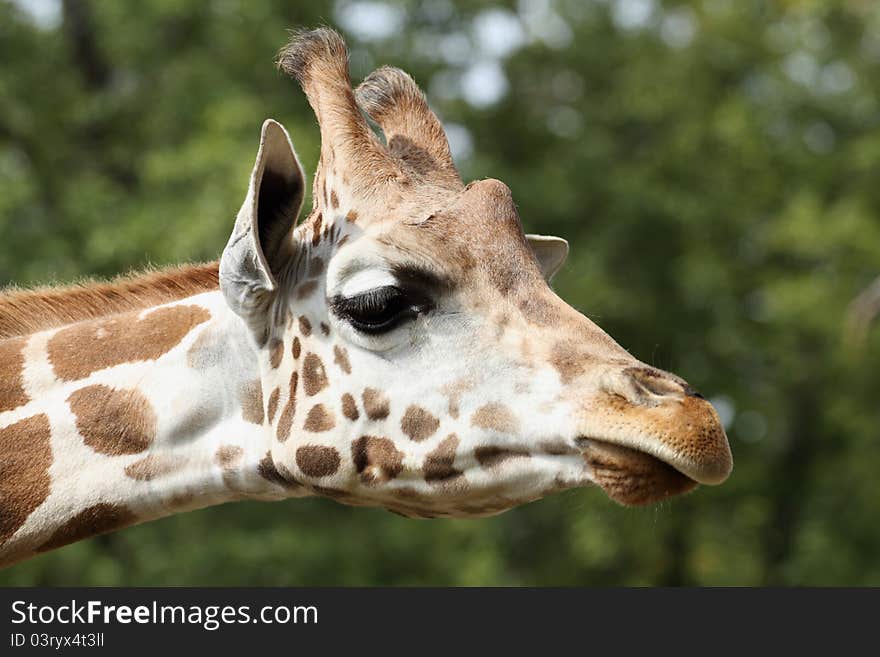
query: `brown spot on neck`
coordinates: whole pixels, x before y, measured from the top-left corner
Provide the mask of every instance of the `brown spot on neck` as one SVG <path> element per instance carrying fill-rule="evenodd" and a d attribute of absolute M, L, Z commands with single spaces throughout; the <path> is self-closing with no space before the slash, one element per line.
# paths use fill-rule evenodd
<path fill-rule="evenodd" d="M 125 469 L 125 474 L 130 478 L 141 481 L 151 481 L 173 473 L 180 470 L 186 462 L 180 458 L 175 458 L 151 454 L 128 465 Z"/>
<path fill-rule="evenodd" d="M 294 359 L 299 359 L 301 352 L 301 345 L 300 341 L 298 337 L 294 337 L 292 345 L 292 354 Z"/>
<path fill-rule="evenodd" d="M 374 485 L 386 482 L 396 477 L 402 471 L 404 454 L 396 449 L 392 441 L 386 438 L 371 436 L 363 436 L 352 442 L 352 459 L 363 484 Z"/>
<path fill-rule="evenodd" d="M 346 221 L 350 223 L 356 223 L 358 217 L 358 213 L 355 209 L 350 209 L 347 213 L 345 217 Z"/>
<path fill-rule="evenodd" d="M 26 341 L 22 338 L 0 341 L 0 412 L 12 410 L 27 403 L 29 398 L 23 387 L 23 376 L 24 358 L 22 351 Z"/>
<path fill-rule="evenodd" d="M 46 542 L 36 549 L 39 553 L 57 548 L 92 536 L 117 530 L 132 524 L 136 521 L 135 515 L 125 506 L 107 503 L 99 503 L 84 509 L 72 517 L 57 529 Z"/>
<path fill-rule="evenodd" d="M 262 386 L 259 378 L 254 380 L 244 383 L 239 390 L 239 398 L 242 409 L 242 418 L 247 422 L 254 424 L 262 424 L 264 417 Z"/>
<path fill-rule="evenodd" d="M 0 544 L 10 538 L 24 523 L 30 514 L 44 502 L 50 491 L 50 478 L 48 470 L 52 460 L 50 441 L 50 425 L 47 415 L 41 414 L 20 421 L 0 429 Z"/>
<path fill-rule="evenodd" d="M 285 442 L 290 436 L 296 408 L 296 395 L 298 383 L 298 372 L 294 371 L 291 375 L 288 397 L 286 404 L 279 419 L 278 425 L 276 429 L 276 437 L 279 442 Z"/>
<path fill-rule="evenodd" d="M 316 445 L 305 445 L 298 448 L 295 456 L 297 465 L 304 474 L 310 477 L 318 478 L 332 475 L 338 470 L 340 463 L 340 457 L 338 452 L 335 448 L 331 447 Z"/>
<path fill-rule="evenodd" d="M 307 337 L 311 335 L 312 329 L 311 323 L 306 316 L 302 315 L 298 319 L 299 328 L 300 332 L 303 336 Z"/>
<path fill-rule="evenodd" d="M 413 441 L 420 442 L 428 438 L 435 433 L 438 428 L 440 423 L 439 419 L 421 407 L 416 405 L 410 405 L 401 420 L 400 426 L 403 432 Z"/>
<path fill-rule="evenodd" d="M 263 459 L 258 463 L 257 472 L 264 479 L 272 483 L 283 487 L 287 489 L 295 489 L 299 488 L 303 485 L 298 481 L 287 471 L 282 472 L 275 464 L 270 452 L 267 452 Z"/>
<path fill-rule="evenodd" d="M 48 356 L 58 377 L 68 381 L 83 379 L 95 371 L 124 363 L 157 359 L 177 345 L 194 327 L 210 319 L 210 313 L 204 308 L 192 304 L 159 308 L 150 312 L 143 318 L 139 318 L 137 313 L 130 313 L 103 320 L 93 320 L 62 329 L 48 341 Z"/>
<path fill-rule="evenodd" d="M 373 388 L 367 388 L 363 391 L 362 398 L 365 411 L 369 419 L 374 420 L 381 420 L 387 418 L 390 412 L 390 401 L 386 395 L 380 391 Z"/>
<path fill-rule="evenodd" d="M 277 369 L 280 365 L 283 359 L 284 347 L 284 341 L 273 337 L 269 344 L 269 351 L 270 365 L 273 369 Z"/>
<path fill-rule="evenodd" d="M 226 445 L 219 447 L 215 455 L 215 461 L 223 470 L 228 471 L 233 470 L 244 455 L 244 451 L 242 447 L 234 445 Z"/>
<path fill-rule="evenodd" d="M 322 404 L 316 404 L 308 412 L 304 425 L 305 430 L 311 432 L 325 432 L 335 427 L 335 420 L 333 414 Z"/>
<path fill-rule="evenodd" d="M 274 420 L 277 409 L 280 396 L 280 388 L 276 386 L 270 395 L 267 405 L 267 420 L 270 425 Z"/>
<path fill-rule="evenodd" d="M 455 434 L 450 434 L 439 444 L 437 448 L 428 454 L 424 463 L 423 468 L 425 479 L 430 483 L 438 483 L 454 479 L 461 476 L 462 472 L 454 468 L 453 466 L 459 441 Z"/>
<path fill-rule="evenodd" d="M 71 411 L 75 416 L 77 429 L 87 445 L 97 452 L 108 455 L 135 454 L 146 450 L 156 437 L 158 422 L 155 412 L 146 397 L 137 389 L 118 389 L 103 385 L 89 385 L 72 392 L 67 399 Z"/>

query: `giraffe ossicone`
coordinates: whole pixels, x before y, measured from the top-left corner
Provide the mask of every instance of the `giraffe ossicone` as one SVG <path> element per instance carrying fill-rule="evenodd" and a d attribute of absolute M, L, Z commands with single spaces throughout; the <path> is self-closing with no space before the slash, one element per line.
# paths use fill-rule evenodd
<path fill-rule="evenodd" d="M 733 465 L 727 439 L 714 408 L 678 377 L 640 363 L 588 319 L 558 298 L 547 283 L 560 270 L 569 249 L 564 239 L 524 235 L 509 188 L 491 178 L 464 185 L 456 172 L 443 129 L 413 79 L 398 69 L 383 67 L 352 90 L 345 45 L 336 32 L 320 29 L 296 34 L 279 55 L 279 67 L 299 81 L 318 119 L 322 142 L 309 215 L 297 223 L 306 182 L 291 141 L 281 124 L 267 119 L 245 199 L 219 263 L 191 266 L 104 285 L 0 294 L 0 563 L 6 565 L 85 537 L 178 512 L 244 498 L 271 500 L 320 494 L 351 505 L 380 506 L 409 517 L 489 516 L 563 489 L 595 484 L 621 504 L 645 504 L 726 479 Z M 366 123 L 363 110 L 385 133 L 384 144 Z"/>

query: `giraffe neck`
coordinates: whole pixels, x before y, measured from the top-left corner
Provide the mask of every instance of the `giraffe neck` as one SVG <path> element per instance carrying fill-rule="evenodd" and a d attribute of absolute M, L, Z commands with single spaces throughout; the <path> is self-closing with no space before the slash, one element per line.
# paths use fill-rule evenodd
<path fill-rule="evenodd" d="M 0 566 L 99 533 L 184 511 L 247 497 L 278 499 L 291 495 L 286 480 L 271 466 L 269 433 L 263 429 L 264 408 L 257 354 L 241 321 L 229 311 L 219 292 L 209 292 L 154 308 L 96 319 L 0 342 Z"/>

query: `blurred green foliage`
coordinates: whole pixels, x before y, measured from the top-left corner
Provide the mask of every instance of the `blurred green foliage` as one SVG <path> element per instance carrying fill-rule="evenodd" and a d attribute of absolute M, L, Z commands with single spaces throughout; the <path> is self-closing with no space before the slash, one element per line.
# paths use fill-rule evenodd
<path fill-rule="evenodd" d="M 244 193 L 263 118 L 271 115 L 286 124 L 309 171 L 317 160 L 318 135 L 314 118 L 297 87 L 274 70 L 273 57 L 290 27 L 333 23 L 348 36 L 355 80 L 384 62 L 404 67 L 415 76 L 448 126 L 464 178 L 500 177 L 512 188 L 528 231 L 564 235 L 573 245 L 572 259 L 555 281 L 558 293 L 590 316 L 641 360 L 677 372 L 713 399 L 726 421 L 736 464 L 729 482 L 649 509 L 623 509 L 595 489 L 568 492 L 486 520 L 409 521 L 382 511 L 343 507 L 327 499 L 230 505 L 186 514 L 80 543 L 0 572 L 2 584 L 176 585 L 196 584 L 721 585 L 880 584 L 880 329 L 856 298 L 880 273 L 880 7 L 872 0 L 571 0 L 375 2 L 213 1 L 146 0 L 136 3 L 0 0 L 0 281 L 30 285 L 218 256 Z"/>

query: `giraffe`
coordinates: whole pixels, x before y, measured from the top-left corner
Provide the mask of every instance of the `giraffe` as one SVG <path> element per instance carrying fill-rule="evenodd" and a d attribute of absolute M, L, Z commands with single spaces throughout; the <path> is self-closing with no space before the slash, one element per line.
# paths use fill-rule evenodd
<path fill-rule="evenodd" d="M 329 28 L 296 32 L 277 58 L 280 69 L 298 81 L 317 117 L 322 143 L 309 216 L 297 222 L 307 183 L 286 129 L 266 119 L 245 199 L 219 262 L 148 273 L 103 284 L 9 292 L 0 297 L 0 564 L 8 565 L 81 539 L 180 512 L 241 499 L 273 500 L 318 495 L 356 506 L 377 506 L 413 518 L 490 516 L 561 490 L 594 484 L 624 506 L 650 503 L 727 479 L 733 464 L 725 432 L 713 407 L 681 378 L 638 361 L 595 324 L 556 296 L 549 284 L 569 253 L 561 238 L 524 234 L 509 188 L 495 179 L 462 183 L 453 163 L 445 133 L 414 80 L 400 69 L 382 66 L 352 90 L 344 40 Z M 363 117 L 367 115 L 385 134 L 382 142 Z"/>

